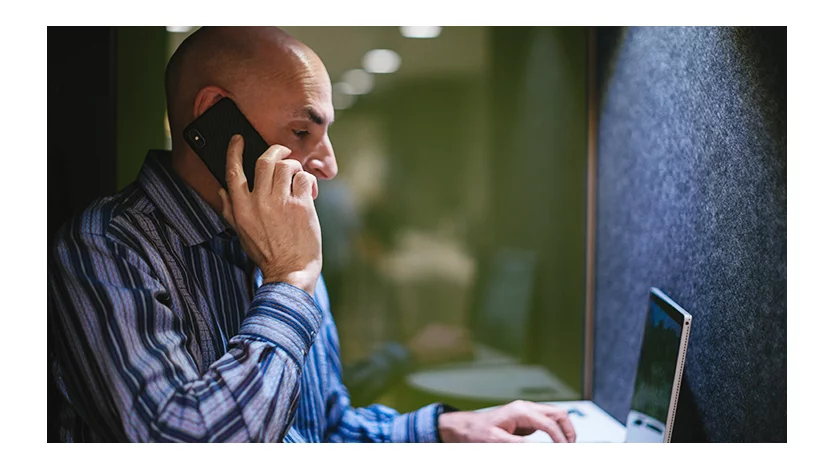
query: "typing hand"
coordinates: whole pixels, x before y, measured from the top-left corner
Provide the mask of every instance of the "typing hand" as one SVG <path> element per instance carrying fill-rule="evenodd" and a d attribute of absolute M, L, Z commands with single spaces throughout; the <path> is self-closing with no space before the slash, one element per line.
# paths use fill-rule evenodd
<path fill-rule="evenodd" d="M 235 228 L 246 253 L 261 269 L 265 282 L 285 282 L 313 294 L 322 267 L 321 240 L 321 230 L 313 201 L 318 193 L 317 183 L 314 176 L 304 171 L 298 161 L 287 158 L 292 151 L 284 147 L 273 144 L 256 162 L 254 189 L 250 192 L 242 166 L 243 138 L 237 134 L 231 139 L 227 152 L 226 180 L 229 191 L 220 190 L 223 217 Z"/>
<path fill-rule="evenodd" d="M 575 442 L 576 434 L 566 411 L 555 406 L 522 401 L 516 401 L 509 404 L 483 412 L 450 412 L 441 414 L 437 422 L 442 442 L 457 442 L 516 443 L 525 442 L 523 437 L 539 430 L 546 432 L 554 442 Z"/>

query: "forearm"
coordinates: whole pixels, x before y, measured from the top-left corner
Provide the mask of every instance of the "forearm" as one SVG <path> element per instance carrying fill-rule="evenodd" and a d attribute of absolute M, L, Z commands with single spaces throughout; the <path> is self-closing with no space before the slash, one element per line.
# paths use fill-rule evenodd
<path fill-rule="evenodd" d="M 199 379 L 179 384 L 167 402 L 158 406 L 159 412 L 146 423 L 147 436 L 138 436 L 138 440 L 163 441 L 278 441 L 283 438 L 290 424 L 299 391 L 298 385 L 304 361 L 320 325 L 320 314 L 311 308 L 316 304 L 294 301 L 300 294 L 287 284 L 268 284 L 260 288 L 250 308 L 250 312 L 237 335 L 230 340 L 228 352 L 212 365 Z"/>
<path fill-rule="evenodd" d="M 230 339 L 226 353 L 201 372 L 189 342 L 196 341 L 182 316 L 157 300 L 166 296 L 164 288 L 139 270 L 131 270 L 130 275 L 144 287 L 115 283 L 103 276 L 82 281 L 70 274 L 53 279 L 51 290 L 64 354 L 59 361 L 63 376 L 69 383 L 70 399 L 93 428 L 109 440 L 152 441 L 278 441 L 286 432 L 297 401 L 301 368 L 321 322 L 321 313 L 314 301 L 302 291 L 287 285 L 265 284 L 258 291 L 236 336 Z M 90 286 L 95 286 L 99 295 L 90 296 Z M 208 332 L 202 331 L 197 337 L 204 340 Z"/>

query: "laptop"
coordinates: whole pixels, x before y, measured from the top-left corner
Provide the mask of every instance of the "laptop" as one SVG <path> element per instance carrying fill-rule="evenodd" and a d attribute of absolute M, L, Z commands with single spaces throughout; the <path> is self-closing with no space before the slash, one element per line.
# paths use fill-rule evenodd
<path fill-rule="evenodd" d="M 577 435 L 576 442 L 628 442 L 669 443 L 671 439 L 692 319 L 688 313 L 659 289 L 651 287 L 640 356 L 634 385 L 630 409 L 624 426 L 592 401 L 556 401 L 544 402 L 566 408 Z M 530 442 L 553 442 L 544 431 L 537 431 L 524 439 Z"/>

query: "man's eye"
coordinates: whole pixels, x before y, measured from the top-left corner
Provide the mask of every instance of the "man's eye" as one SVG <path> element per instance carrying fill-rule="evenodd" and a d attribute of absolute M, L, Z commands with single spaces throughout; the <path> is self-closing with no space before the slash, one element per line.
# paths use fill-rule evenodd
<path fill-rule="evenodd" d="M 305 130 L 293 130 L 292 132 L 298 137 L 304 137 L 308 135 L 309 133 L 309 131 Z"/>

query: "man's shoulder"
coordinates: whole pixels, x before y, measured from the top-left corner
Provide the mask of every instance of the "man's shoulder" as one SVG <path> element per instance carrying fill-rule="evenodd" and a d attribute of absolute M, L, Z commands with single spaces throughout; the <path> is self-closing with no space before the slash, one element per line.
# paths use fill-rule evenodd
<path fill-rule="evenodd" d="M 134 183 L 128 186 L 117 194 L 99 198 L 93 201 L 80 213 L 74 216 L 61 227 L 53 241 L 53 247 L 70 241 L 81 242 L 85 241 L 108 240 L 119 242 L 124 242 L 129 231 L 124 230 L 135 224 L 136 219 L 153 211 L 154 207 L 142 189 Z"/>

